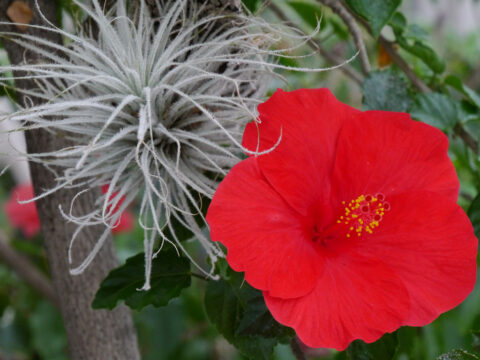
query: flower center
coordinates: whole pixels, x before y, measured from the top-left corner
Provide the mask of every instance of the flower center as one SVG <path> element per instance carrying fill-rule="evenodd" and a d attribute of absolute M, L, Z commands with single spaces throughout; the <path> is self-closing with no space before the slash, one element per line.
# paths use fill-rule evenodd
<path fill-rule="evenodd" d="M 341 202 L 344 207 L 344 213 L 336 222 L 337 224 L 341 224 L 347 227 L 346 235 L 347 239 L 353 235 L 361 236 L 365 232 L 372 235 L 373 229 L 378 227 L 384 216 L 385 212 L 390 210 L 390 204 L 385 199 L 385 195 L 378 193 L 374 196 L 369 194 L 363 196 L 363 194 L 352 200 L 348 204 L 344 201 Z"/>

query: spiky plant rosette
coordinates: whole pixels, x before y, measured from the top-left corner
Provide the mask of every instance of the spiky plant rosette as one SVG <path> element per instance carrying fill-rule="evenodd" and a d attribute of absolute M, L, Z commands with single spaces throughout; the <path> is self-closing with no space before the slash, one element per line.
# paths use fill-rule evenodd
<path fill-rule="evenodd" d="M 217 244 L 210 241 L 203 230 L 204 223 L 199 196 L 212 197 L 219 181 L 238 160 L 242 151 L 241 134 L 246 123 L 255 119 L 255 108 L 265 94 L 273 68 L 281 66 L 268 60 L 279 52 L 271 50 L 272 44 L 285 36 L 293 37 L 297 44 L 306 41 L 305 37 L 275 28 L 257 18 L 239 13 L 212 11 L 198 1 L 156 1 L 154 13 L 143 0 L 138 3 L 134 15 L 130 16 L 125 0 L 118 1 L 110 13 L 105 14 L 97 0 L 93 0 L 91 6 L 76 2 L 98 29 L 94 34 L 81 28 L 76 35 L 50 25 L 48 29 L 63 36 L 68 45 L 61 45 L 26 34 L 1 33 L 5 36 L 48 60 L 40 64 L 24 64 L 2 67 L 1 72 L 15 71 L 36 80 L 38 88 L 21 90 L 26 96 L 43 99 L 43 104 L 23 108 L 11 115 L 11 119 L 22 122 L 25 129 L 43 128 L 69 138 L 73 145 L 48 153 L 28 154 L 29 160 L 56 166 L 64 170 L 56 174 L 58 184 L 37 197 L 45 197 L 63 187 L 96 188 L 109 183 L 108 192 L 98 200 L 96 211 L 76 217 L 71 210 L 61 209 L 66 219 L 79 225 L 71 241 L 69 255 L 77 235 L 87 226 L 104 223 L 107 227 L 91 252 L 80 265 L 71 269 L 72 274 L 80 274 L 93 259 L 108 236 L 110 229 L 118 223 L 121 214 L 136 198 L 140 197 L 139 223 L 144 230 L 145 265 L 146 279 L 143 289 L 148 289 L 154 249 L 169 241 L 189 256 L 176 234 L 172 219 L 189 229 L 205 250 L 212 265 L 223 253 Z M 213 271 L 203 270 L 208 275 Z"/>

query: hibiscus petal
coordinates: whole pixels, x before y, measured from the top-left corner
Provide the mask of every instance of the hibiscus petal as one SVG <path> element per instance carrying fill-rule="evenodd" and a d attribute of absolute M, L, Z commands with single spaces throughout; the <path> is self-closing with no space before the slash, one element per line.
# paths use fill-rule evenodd
<path fill-rule="evenodd" d="M 127 210 L 121 214 L 121 215 L 116 226 L 112 228 L 112 233 L 117 234 L 128 232 L 132 231 L 134 227 L 135 219 L 133 215 Z"/>
<path fill-rule="evenodd" d="M 353 252 L 347 253 L 343 252 L 329 258 L 326 262 L 323 276 L 318 281 L 313 291 L 307 295 L 296 299 L 279 299 L 266 292 L 264 294 L 266 304 L 275 319 L 285 325 L 293 327 L 301 340 L 310 347 L 322 347 L 335 348 L 340 351 L 345 349 L 352 340 L 361 339 L 367 342 L 372 342 L 378 339 L 386 332 L 391 332 L 398 328 L 409 311 L 409 303 L 408 294 L 402 282 L 388 266 L 375 259 L 364 257 L 359 253 Z"/>
<path fill-rule="evenodd" d="M 364 236 L 359 250 L 381 259 L 388 264 L 403 281 L 409 293 L 411 301 L 411 310 L 409 316 L 404 320 L 403 325 L 421 326 L 431 322 L 440 314 L 458 305 L 473 289 L 476 277 L 476 268 L 477 241 L 468 218 L 460 206 L 446 198 L 434 193 L 412 192 L 392 196 L 388 198 L 391 208 L 373 234 Z"/>
<path fill-rule="evenodd" d="M 281 135 L 281 141 L 274 151 L 258 157 L 261 170 L 270 183 L 286 201 L 300 213 L 306 215 L 313 203 L 324 203 L 330 194 L 330 178 L 332 170 L 338 134 L 344 122 L 360 113 L 359 111 L 338 101 L 328 89 L 302 89 L 291 92 L 285 92 L 279 89 L 272 96 L 269 100 L 258 106 L 259 116 L 261 123 L 249 123 L 244 131 L 243 145 L 254 152 L 259 144 L 259 151 L 264 151 L 273 147 Z"/>
<path fill-rule="evenodd" d="M 245 271 L 245 278 L 253 286 L 259 289 L 266 290 L 277 297 L 290 298 L 301 296 L 311 291 L 322 268 L 321 263 L 308 232 L 309 227 L 305 220 L 286 203 L 265 179 L 259 170 L 256 158 L 249 158 L 236 165 L 219 186 L 213 198 L 207 214 L 207 221 L 210 227 L 212 241 L 219 241 L 227 247 L 228 251 L 227 259 L 231 267 L 237 271 Z"/>
<path fill-rule="evenodd" d="M 340 133 L 332 182 L 335 201 L 350 200 L 362 194 L 381 192 L 383 194 L 419 190 L 426 190 L 444 195 L 456 202 L 458 195 L 459 184 L 454 167 L 447 155 L 448 145 L 448 138 L 440 131 L 428 125 L 411 120 L 409 114 L 381 111 L 367 111 L 345 125 Z"/>

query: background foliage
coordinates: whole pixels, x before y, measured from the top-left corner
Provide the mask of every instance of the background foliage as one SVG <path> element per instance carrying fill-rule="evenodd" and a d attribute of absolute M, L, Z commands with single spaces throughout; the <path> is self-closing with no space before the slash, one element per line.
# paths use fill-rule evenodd
<path fill-rule="evenodd" d="M 480 162 L 478 143 L 480 139 L 480 41 L 478 29 L 460 34 L 437 23 L 416 23 L 409 11 L 411 0 L 365 0 L 345 0 L 345 5 L 354 16 L 367 50 L 369 70 L 358 55 L 348 66 L 349 71 L 338 69 L 321 73 L 281 72 L 288 82 L 272 82 L 272 91 L 280 86 L 290 90 L 301 87 L 329 87 L 339 99 L 359 108 L 409 112 L 412 117 L 441 129 L 450 137 L 450 154 L 459 175 L 461 186 L 459 202 L 468 213 L 478 236 L 480 231 Z M 112 308 L 122 301 L 132 308 L 144 359 L 271 359 L 286 360 L 295 358 L 290 343 L 294 337 L 292 330 L 277 324 L 266 309 L 261 293 L 244 283 L 242 274 L 233 273 L 223 261 L 217 267 L 223 279 L 217 282 L 207 281 L 194 273 L 186 259 L 175 256 L 173 250 L 162 251 L 154 266 L 150 293 L 137 293 L 143 281 L 142 230 L 137 226 L 130 234 L 116 235 L 116 244 L 123 266 L 109 274 L 92 305 L 96 308 Z M 344 352 L 300 347 L 308 357 L 322 359 L 480 359 L 480 290 L 478 286 L 463 304 L 422 328 L 405 327 L 369 346 L 357 340 Z M 67 359 L 66 339 L 59 312 L 24 283 L 11 269 L 0 263 L 0 351 L 16 359 Z M 301 0 L 274 1 L 269 6 L 258 0 L 243 0 L 249 10 L 273 22 L 289 21 L 306 33 L 312 33 L 320 19 L 320 31 L 312 37 L 311 47 L 305 46 L 292 55 L 305 56 L 296 59 L 285 58 L 278 60 L 285 66 L 315 68 L 336 65 L 355 54 L 357 47 L 347 23 L 328 6 L 329 1 Z M 0 211 L 0 227 L 11 240 L 11 246 L 28 257 L 41 272 L 48 273 L 41 237 L 26 239 L 8 223 L 4 213 Z M 13 178 L 6 174 L 0 178 L 0 204 L 5 202 L 14 184 Z M 65 26 L 70 18 L 78 16 L 78 11 L 69 0 L 59 1 Z M 186 241 L 190 235 L 186 231 L 183 236 Z M 434 6 L 440 7 L 443 2 L 434 2 Z"/>

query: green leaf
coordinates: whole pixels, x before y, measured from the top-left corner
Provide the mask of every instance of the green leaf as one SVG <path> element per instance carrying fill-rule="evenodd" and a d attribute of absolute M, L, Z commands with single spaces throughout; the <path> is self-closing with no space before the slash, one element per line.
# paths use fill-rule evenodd
<path fill-rule="evenodd" d="M 29 317 L 29 324 L 32 337 L 32 341 L 35 349 L 42 358 L 52 360 L 64 360 L 68 359 L 66 354 L 67 346 L 67 340 L 60 314 L 54 307 L 45 301 L 41 301 L 35 308 Z"/>
<path fill-rule="evenodd" d="M 400 359 L 406 357 L 409 359 L 422 359 L 427 357 L 425 352 L 425 348 L 423 345 L 422 339 L 419 335 L 419 328 L 411 327 L 407 326 L 403 326 L 395 332 L 397 336 L 398 342 L 397 350 L 396 355 L 396 359 Z"/>
<path fill-rule="evenodd" d="M 439 93 L 423 93 L 416 95 L 414 102 L 409 112 L 413 118 L 434 126 L 444 131 L 449 131 L 459 122 L 459 104 L 446 95 Z"/>
<path fill-rule="evenodd" d="M 280 342 L 287 343 L 295 334 L 293 330 L 287 327 L 280 325 L 271 315 L 266 306 L 262 293 L 252 288 L 248 285 L 250 287 L 247 301 L 243 316 L 236 330 L 236 334 L 241 336 L 246 335 L 277 338 Z"/>
<path fill-rule="evenodd" d="M 205 308 L 210 321 L 215 324 L 219 332 L 243 354 L 252 359 L 270 359 L 275 345 L 280 341 L 285 342 L 295 335 L 292 330 L 277 323 L 268 311 L 264 302 L 262 293 L 244 282 L 243 274 L 228 270 L 227 278 L 216 281 L 210 281 L 207 286 L 205 294 Z"/>
<path fill-rule="evenodd" d="M 380 33 L 383 27 L 385 26 L 401 3 L 401 0 L 346 0 L 346 2 L 351 9 L 357 14 L 366 20 L 371 26 L 373 36 L 377 37 Z"/>
<path fill-rule="evenodd" d="M 250 12 L 254 13 L 259 7 L 261 3 L 261 0 L 242 0 L 243 4 L 247 7 Z"/>
<path fill-rule="evenodd" d="M 461 349 L 458 349 L 451 351 L 438 357 L 436 360 L 479 360 L 480 358 L 473 354 L 467 352 L 467 351 Z"/>
<path fill-rule="evenodd" d="M 442 73 L 445 69 L 445 63 L 443 59 L 439 57 L 433 49 L 427 45 L 420 41 L 416 39 L 408 39 L 402 36 L 397 36 L 397 41 L 400 46 L 407 51 L 413 55 L 421 59 L 430 69 L 436 73 Z"/>
<path fill-rule="evenodd" d="M 480 194 L 475 197 L 475 198 L 472 202 L 469 208 L 467 213 L 473 226 L 475 235 L 478 239 L 480 236 Z"/>
<path fill-rule="evenodd" d="M 101 285 L 92 304 L 93 308 L 98 309 L 102 308 L 113 309 L 120 300 L 124 300 L 127 305 L 133 309 L 139 310 L 148 305 L 152 305 L 158 307 L 166 305 L 171 299 L 176 297 L 180 294 L 181 290 L 189 286 L 191 282 L 190 262 L 187 258 L 178 255 L 174 249 L 170 247 L 162 250 L 152 262 L 151 283 L 151 289 L 148 291 L 138 291 L 142 286 L 145 280 L 144 259 L 144 254 L 142 253 L 128 259 L 125 264 L 111 271 Z"/>
<path fill-rule="evenodd" d="M 390 21 L 389 24 L 392 28 L 393 29 L 395 34 L 403 34 L 403 33 L 407 26 L 407 21 L 405 17 L 402 13 L 398 12 L 395 12 Z"/>
<path fill-rule="evenodd" d="M 428 39 L 428 33 L 422 28 L 415 24 L 412 24 L 407 27 L 405 32 L 404 35 L 405 38 L 410 39 L 417 40 L 421 42 L 423 41 L 427 41 Z"/>
<path fill-rule="evenodd" d="M 313 28 L 317 28 L 318 22 L 322 15 L 322 8 L 318 5 L 314 3 L 310 3 L 302 1 L 288 1 L 287 4 L 294 9 L 297 14 L 310 26 Z"/>
<path fill-rule="evenodd" d="M 354 360 L 378 360 L 376 359 L 388 360 L 393 359 L 397 348 L 398 342 L 396 334 L 385 334 L 382 338 L 373 343 L 367 344 L 361 340 L 357 340 L 353 342 L 349 346 L 346 351 L 347 355 L 347 359 Z"/>
<path fill-rule="evenodd" d="M 381 110 L 405 112 L 410 106 L 412 100 L 408 90 L 408 83 L 405 79 L 394 72 L 390 69 L 383 71 L 375 71 L 369 73 L 362 85 L 363 99 L 364 110 Z"/>
<path fill-rule="evenodd" d="M 450 75 L 445 78 L 444 83 L 452 87 L 466 96 L 476 107 L 480 109 L 480 95 L 478 94 L 472 89 L 465 85 L 459 77 L 452 75 Z"/>

